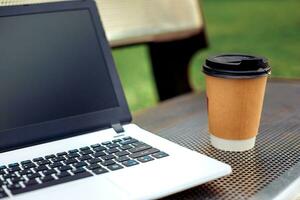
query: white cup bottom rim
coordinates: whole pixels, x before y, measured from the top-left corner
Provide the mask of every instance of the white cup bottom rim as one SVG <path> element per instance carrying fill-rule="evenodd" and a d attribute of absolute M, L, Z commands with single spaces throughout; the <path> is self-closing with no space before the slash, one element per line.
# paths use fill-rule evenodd
<path fill-rule="evenodd" d="M 252 149 L 255 145 L 256 136 L 248 139 L 242 140 L 233 140 L 220 138 L 212 134 L 210 134 L 210 139 L 212 146 L 213 146 L 218 149 L 226 151 L 246 151 Z"/>

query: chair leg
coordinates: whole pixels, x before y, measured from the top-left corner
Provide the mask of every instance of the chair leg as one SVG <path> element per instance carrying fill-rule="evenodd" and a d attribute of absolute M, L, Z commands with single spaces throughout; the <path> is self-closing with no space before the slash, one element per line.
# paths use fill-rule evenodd
<path fill-rule="evenodd" d="M 195 52 L 203 48 L 207 47 L 207 43 L 204 31 L 199 34 L 191 37 L 180 40 L 173 41 L 169 42 L 149 43 L 149 48 L 152 65 L 153 72 L 159 96 L 160 101 L 162 101 L 186 93 L 191 92 L 191 87 L 189 83 L 188 73 L 188 69 L 189 63 L 191 59 Z"/>

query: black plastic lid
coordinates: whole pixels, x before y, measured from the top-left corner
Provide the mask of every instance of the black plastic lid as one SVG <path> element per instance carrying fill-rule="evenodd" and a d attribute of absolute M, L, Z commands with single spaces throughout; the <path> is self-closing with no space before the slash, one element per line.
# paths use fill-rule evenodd
<path fill-rule="evenodd" d="M 212 76 L 228 78 L 252 78 L 260 76 L 265 76 L 271 73 L 271 68 L 268 64 L 267 58 L 249 55 L 241 54 L 222 54 L 211 57 L 207 58 L 205 63 L 203 66 L 203 72 L 208 75 Z"/>

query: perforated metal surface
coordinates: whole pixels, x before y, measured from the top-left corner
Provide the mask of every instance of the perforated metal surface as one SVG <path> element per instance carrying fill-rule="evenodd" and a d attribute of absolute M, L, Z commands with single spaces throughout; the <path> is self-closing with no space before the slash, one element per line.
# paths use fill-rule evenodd
<path fill-rule="evenodd" d="M 166 199 L 241 199 L 258 198 L 258 194 L 264 193 L 264 195 L 260 195 L 258 199 L 271 199 L 288 186 L 290 182 L 285 180 L 286 183 L 277 185 L 276 191 L 272 191 L 272 186 L 273 182 L 287 173 L 294 167 L 300 165 L 300 111 L 299 107 L 300 103 L 300 84 L 278 83 L 276 82 L 268 85 L 261 125 L 255 148 L 249 151 L 236 153 L 237 152 L 226 152 L 215 149 L 209 143 L 204 94 L 197 96 L 188 96 L 173 102 L 169 102 L 162 106 L 145 113 L 137 118 L 136 122 L 147 129 L 153 131 L 170 140 L 181 145 L 227 163 L 231 165 L 233 169 L 233 174 L 227 177 L 223 178 L 217 180 L 169 197 Z M 152 117 L 156 115 L 155 121 L 166 119 L 159 126 L 155 125 L 151 125 Z M 267 187 L 271 188 L 266 194 L 264 190 Z M 300 170 L 294 178 L 300 177 Z M 171 119 L 174 123 L 167 121 L 166 118 Z M 183 119 L 177 116 L 184 115 Z"/>
<path fill-rule="evenodd" d="M 198 120 L 191 120 L 182 125 L 181 133 L 185 132 L 183 136 L 182 134 L 174 135 L 176 134 L 164 135 L 164 137 L 181 145 L 223 161 L 231 165 L 233 169 L 233 175 L 212 182 L 199 187 L 191 191 L 188 191 L 172 197 L 176 199 L 189 198 L 193 198 L 195 192 L 206 198 L 229 199 L 244 199 L 252 196 L 278 177 L 297 163 L 300 159 L 300 152 L 298 151 L 300 146 L 300 125 L 296 122 L 292 122 L 288 124 L 281 122 L 274 124 L 271 128 L 267 125 L 263 125 L 260 134 L 257 139 L 257 144 L 255 149 L 241 153 L 225 152 L 217 150 L 209 145 L 208 132 L 206 127 L 201 129 L 195 134 L 194 130 L 185 128 L 183 127 L 194 127 L 199 123 Z M 175 132 L 179 133 L 179 129 Z"/>

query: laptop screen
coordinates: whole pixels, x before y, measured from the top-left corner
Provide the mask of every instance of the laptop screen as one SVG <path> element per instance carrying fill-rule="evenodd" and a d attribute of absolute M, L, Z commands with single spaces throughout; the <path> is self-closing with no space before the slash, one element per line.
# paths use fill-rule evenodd
<path fill-rule="evenodd" d="M 118 101 L 113 86 L 98 39 L 89 10 L 72 10 L 55 12 L 28 14 L 16 16 L 0 17 L 0 132 L 6 130 L 63 118 L 89 113 L 112 108 L 118 106 Z"/>

